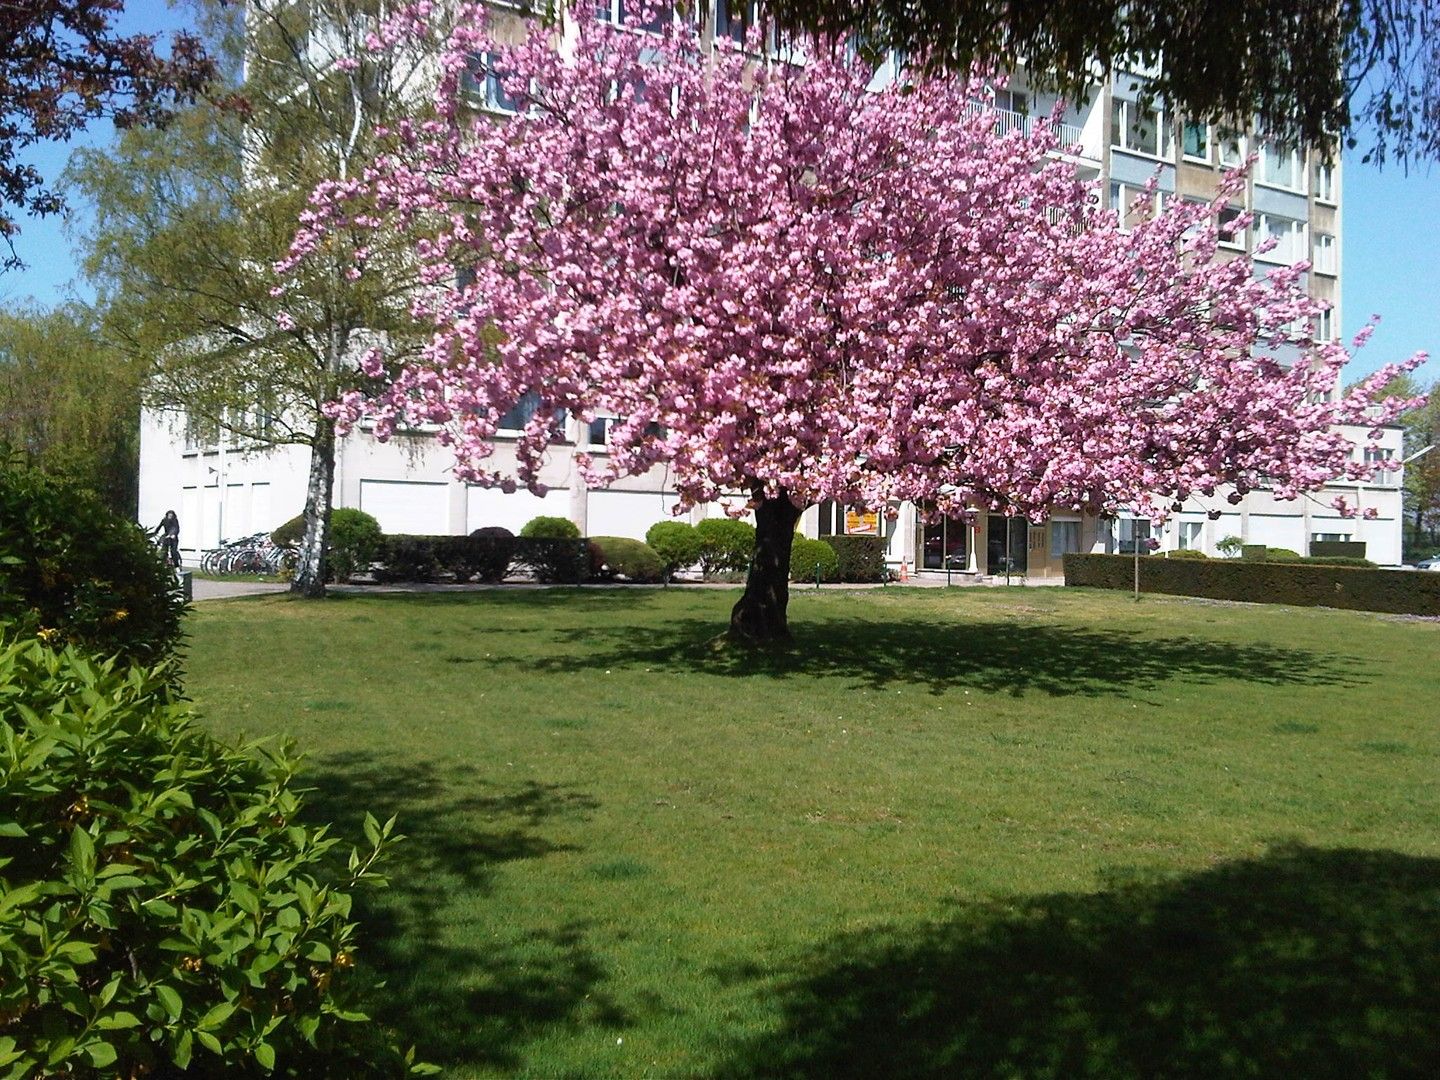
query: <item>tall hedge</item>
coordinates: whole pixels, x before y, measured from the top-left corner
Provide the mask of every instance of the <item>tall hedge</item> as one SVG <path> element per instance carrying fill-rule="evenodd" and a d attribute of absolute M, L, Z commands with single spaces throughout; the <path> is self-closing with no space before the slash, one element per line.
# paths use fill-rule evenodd
<path fill-rule="evenodd" d="M 69 482 L 43 475 L 13 458 L 0 457 L 0 624 L 10 623 L 13 633 L 36 635 L 53 644 L 71 643 L 102 655 L 118 655 L 130 662 L 153 663 L 171 656 L 179 645 L 184 604 L 174 572 L 167 568 L 159 551 L 136 524 L 118 516 L 91 494 Z"/>
<path fill-rule="evenodd" d="M 866 583 L 883 581 L 885 566 L 885 541 L 877 536 L 842 536 L 832 535 L 820 538 L 836 551 L 837 559 L 836 580 L 842 582 Z"/>
<path fill-rule="evenodd" d="M 1314 564 L 1239 560 L 1190 561 L 1142 557 L 1140 561 L 1140 591 L 1228 600 L 1329 607 L 1432 616 L 1440 615 L 1440 575 L 1408 571 Z M 1135 560 L 1132 556 L 1068 554 L 1063 558 L 1066 585 L 1132 590 Z"/>

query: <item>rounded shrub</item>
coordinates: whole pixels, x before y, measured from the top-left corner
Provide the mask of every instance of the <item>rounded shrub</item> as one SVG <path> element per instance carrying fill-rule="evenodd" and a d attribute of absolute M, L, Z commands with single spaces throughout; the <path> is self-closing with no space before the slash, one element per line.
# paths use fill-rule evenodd
<path fill-rule="evenodd" d="M 592 576 L 602 578 L 618 578 L 637 583 L 653 583 L 663 580 L 665 568 L 660 556 L 645 542 L 625 537 L 591 537 L 590 542 L 592 565 Z"/>
<path fill-rule="evenodd" d="M 470 533 L 472 564 L 471 571 L 474 578 L 482 582 L 495 583 L 504 579 L 510 568 L 515 555 L 515 536 L 509 529 L 498 526 L 488 526 L 475 529 Z"/>
<path fill-rule="evenodd" d="M 36 635 L 53 644 L 72 643 L 99 654 L 120 656 L 127 661 L 155 662 L 173 655 L 180 641 L 184 601 L 173 572 L 139 526 L 114 514 L 93 495 L 68 482 L 43 475 L 15 460 L 0 458 L 0 624 L 9 623 L 15 635 Z"/>
<path fill-rule="evenodd" d="M 9 1076 L 169 1076 L 185 1070 L 201 1076 L 349 1076 L 404 1072 L 405 1063 L 354 1004 L 361 980 L 356 975 L 357 928 L 351 917 L 351 889 L 383 882 L 376 871 L 394 825 L 365 817 L 366 844 L 343 863 L 327 830 L 302 824 L 301 799 L 293 785 L 296 763 L 284 746 L 224 746 L 197 724 L 174 687 L 169 663 L 148 667 L 93 659 L 72 646 L 55 650 L 34 639 L 0 644 L 0 777 L 6 795 L 0 809 L 5 856 L 0 868 L 0 1055 Z"/>
<path fill-rule="evenodd" d="M 328 559 L 328 580 L 343 580 L 369 567 L 370 563 L 381 557 L 384 550 L 384 535 L 378 522 L 372 515 L 356 509 L 336 508 L 331 513 Z M 272 532 L 271 541 L 279 547 L 297 548 L 303 540 L 305 532 L 304 514 L 291 518 Z"/>
<path fill-rule="evenodd" d="M 341 508 L 331 511 L 328 562 L 330 575 L 337 580 L 344 580 L 365 569 L 380 556 L 384 535 L 378 522 L 374 517 L 358 509 Z"/>
<path fill-rule="evenodd" d="M 1203 560 L 1208 558 L 1204 553 L 1193 549 L 1177 549 L 1165 553 L 1166 558 L 1176 559 Z"/>
<path fill-rule="evenodd" d="M 706 577 L 728 572 L 743 572 L 748 568 L 754 549 L 756 532 L 753 524 L 726 517 L 704 519 L 695 526 L 701 545 L 699 561 Z"/>
<path fill-rule="evenodd" d="M 838 570 L 839 558 L 834 548 L 821 540 L 810 539 L 797 534 L 792 543 L 790 562 L 790 579 L 795 582 L 814 582 L 818 579 L 822 581 L 833 580 Z"/>
<path fill-rule="evenodd" d="M 578 539 L 580 535 L 579 528 L 571 521 L 565 517 L 541 515 L 531 519 L 521 529 L 520 536 L 529 539 Z"/>
<path fill-rule="evenodd" d="M 690 567 L 700 561 L 703 544 L 702 538 L 695 527 L 686 522 L 675 520 L 666 520 L 652 525 L 646 535 L 646 541 L 663 562 L 667 576 L 679 570 Z"/>

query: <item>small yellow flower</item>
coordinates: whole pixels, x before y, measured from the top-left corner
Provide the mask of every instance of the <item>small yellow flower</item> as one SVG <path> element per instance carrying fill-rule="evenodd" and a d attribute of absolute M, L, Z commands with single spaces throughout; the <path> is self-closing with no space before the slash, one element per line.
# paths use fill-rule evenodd
<path fill-rule="evenodd" d="M 115 622 L 123 621 L 129 617 L 129 613 L 127 609 L 122 608 L 115 611 L 112 617 Z"/>
<path fill-rule="evenodd" d="M 60 635 L 60 630 L 53 628 L 42 628 L 37 631 L 37 637 L 48 645 L 52 642 Z"/>

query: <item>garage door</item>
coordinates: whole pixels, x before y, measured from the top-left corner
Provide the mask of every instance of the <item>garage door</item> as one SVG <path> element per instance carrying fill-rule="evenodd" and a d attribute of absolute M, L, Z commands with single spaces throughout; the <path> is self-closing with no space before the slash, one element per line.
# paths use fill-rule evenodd
<path fill-rule="evenodd" d="M 362 479 L 360 483 L 360 509 L 376 518 L 385 534 L 399 534 L 441 535 L 450 533 L 448 483 L 442 482 L 391 481 Z"/>

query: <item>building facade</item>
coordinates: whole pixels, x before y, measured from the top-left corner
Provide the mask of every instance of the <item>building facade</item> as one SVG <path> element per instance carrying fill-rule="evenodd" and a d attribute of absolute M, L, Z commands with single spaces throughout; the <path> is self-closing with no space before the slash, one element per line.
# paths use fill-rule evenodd
<path fill-rule="evenodd" d="M 1174 199 L 1212 201 L 1224 171 L 1258 155 L 1242 197 L 1221 215 L 1222 225 L 1248 211 L 1254 219 L 1222 242 L 1234 256 L 1253 255 L 1257 273 L 1306 258 L 1312 265 L 1306 284 L 1311 294 L 1334 305 L 1312 329 L 1317 341 L 1332 340 L 1340 331 L 1342 250 L 1341 179 L 1337 163 L 1250 132 L 1231 131 L 1140 104 L 1146 72 L 1121 71 L 1095 87 L 1087 102 L 1063 111 L 1060 153 L 1121 217 L 1122 226 Z M 1336 483 L 1312 497 L 1283 503 L 1261 489 L 1232 505 L 1224 496 L 1191 500 L 1153 536 L 1150 521 L 1123 513 L 1111 519 L 1059 513 L 1042 523 L 983 513 L 976 521 L 925 522 L 913 505 L 853 509 L 826 503 L 806 510 L 800 527 L 809 536 L 856 532 L 884 536 L 888 561 L 918 573 L 1026 578 L 1057 578 L 1066 552 L 1194 549 L 1214 556 L 1227 538 L 1307 553 L 1312 540 L 1363 540 L 1369 557 L 1383 564 L 1400 563 L 1402 520 L 1401 430 L 1387 427 L 1379 443 L 1365 442 L 1363 429 L 1346 432 L 1370 460 L 1393 459 L 1398 466 L 1366 484 Z M 585 534 L 642 537 L 653 523 L 669 518 L 677 500 L 661 467 L 601 490 L 589 490 L 572 465 L 575 451 L 604 454 L 607 422 L 571 423 L 551 456 L 545 497 L 473 487 L 451 477 L 447 453 L 427 433 L 400 435 L 383 444 L 362 427 L 337 445 L 335 507 L 355 507 L 375 516 L 387 533 L 456 534 L 495 524 L 514 531 L 538 513 L 570 517 Z M 182 519 L 182 554 L 189 560 L 227 540 L 271 529 L 300 512 L 305 500 L 310 451 L 302 446 L 256 450 L 197 437 L 182 415 L 148 410 L 142 415 L 139 518 L 152 525 L 170 508 Z M 997 125 L 1002 131 L 1027 127 L 1054 107 L 1055 98 L 1033 91 L 1022 72 L 998 93 Z M 716 0 L 707 23 L 717 34 L 743 34 L 754 9 Z M 476 81 L 470 88 L 478 107 L 502 113 L 511 107 L 493 82 Z M 1342 518 L 1331 505 L 1336 495 L 1376 517 Z M 722 512 L 719 506 L 691 510 L 691 521 Z M 497 456 L 502 467 L 508 448 L 502 431 Z M 513 413 L 516 429 L 525 421 L 524 402 Z M 894 62 L 883 66 L 876 79 L 893 78 Z M 618 0 L 608 0 L 610 17 L 618 17 Z M 1255 253 L 1269 239 L 1274 248 Z"/>

